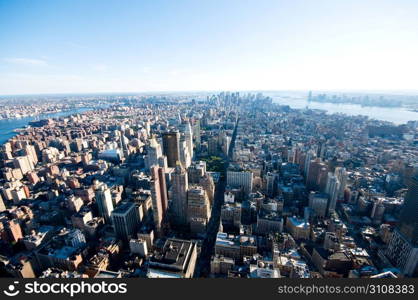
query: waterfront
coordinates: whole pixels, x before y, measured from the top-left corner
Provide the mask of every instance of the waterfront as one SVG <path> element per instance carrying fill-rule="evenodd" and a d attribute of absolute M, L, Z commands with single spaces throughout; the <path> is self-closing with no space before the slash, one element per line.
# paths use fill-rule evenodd
<path fill-rule="evenodd" d="M 10 119 L 0 120 L 0 146 L 15 135 L 18 134 L 14 130 L 25 127 L 32 121 L 38 119 L 55 118 L 69 116 L 75 114 L 84 112 L 93 109 L 91 108 L 79 108 L 75 109 L 69 110 L 56 113 L 47 114 L 43 114 L 36 116 L 27 117 L 16 119 Z"/>
<path fill-rule="evenodd" d="M 332 103 L 308 102 L 306 98 L 292 97 L 284 97 L 275 95 L 271 95 L 273 102 L 283 105 L 287 105 L 295 109 L 302 109 L 307 107 L 311 109 L 319 109 L 327 111 L 328 114 L 341 113 L 352 116 L 361 115 L 367 116 L 371 119 L 373 119 L 392 122 L 398 125 L 407 123 L 409 121 L 414 121 L 418 120 L 418 112 L 411 111 L 401 107 L 364 107 L 360 105 L 350 104 L 338 104 Z"/>

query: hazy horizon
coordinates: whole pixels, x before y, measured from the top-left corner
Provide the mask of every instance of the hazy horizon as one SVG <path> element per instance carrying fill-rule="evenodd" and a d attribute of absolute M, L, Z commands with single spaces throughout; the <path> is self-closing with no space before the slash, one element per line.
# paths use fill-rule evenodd
<path fill-rule="evenodd" d="M 48 93 L 36 93 L 14 94 L 0 94 L 2 98 L 12 97 L 49 96 L 59 96 L 84 95 L 89 96 L 112 95 L 116 96 L 119 95 L 131 95 L 135 96 L 150 95 L 179 94 L 187 94 L 202 93 L 215 94 L 223 92 L 228 92 L 232 93 L 236 92 L 243 93 L 255 93 L 259 92 L 264 93 L 296 93 L 308 95 L 309 92 L 316 93 L 343 94 L 359 94 L 379 95 L 418 96 L 418 90 L 358 90 L 354 89 L 350 90 L 338 89 L 325 89 L 317 90 L 313 89 L 287 90 L 286 89 L 280 90 L 264 90 L 260 89 L 250 90 L 230 90 L 218 89 L 216 90 L 194 90 L 150 91 L 118 91 L 88 92 L 70 92 Z"/>

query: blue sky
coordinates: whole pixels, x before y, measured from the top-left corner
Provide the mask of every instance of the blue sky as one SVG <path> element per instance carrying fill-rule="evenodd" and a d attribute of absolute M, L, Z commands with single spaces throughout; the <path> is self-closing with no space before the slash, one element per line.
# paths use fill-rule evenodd
<path fill-rule="evenodd" d="M 352 0 L 348 1 L 326 0 L 263 0 L 251 1 L 241 0 L 173 1 L 153 0 L 146 1 L 80 0 L 38 1 L 0 0 L 0 94 L 56 93 L 79 92 L 129 92 L 207 90 L 298 90 L 315 89 L 417 90 L 418 50 L 418 0 Z"/>

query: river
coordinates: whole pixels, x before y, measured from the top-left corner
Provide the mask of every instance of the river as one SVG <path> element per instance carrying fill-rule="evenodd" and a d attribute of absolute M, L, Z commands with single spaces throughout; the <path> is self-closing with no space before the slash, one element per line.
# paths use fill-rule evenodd
<path fill-rule="evenodd" d="M 307 107 L 311 109 L 320 109 L 325 111 L 330 114 L 337 113 L 341 113 L 352 116 L 361 115 L 367 116 L 372 119 L 392 122 L 398 125 L 407 123 L 409 121 L 418 121 L 418 112 L 410 111 L 402 107 L 366 107 L 354 104 L 338 104 L 332 103 L 308 102 L 306 98 L 298 97 L 285 97 L 274 95 L 266 95 L 272 97 L 274 103 L 277 103 L 283 105 L 287 105 L 295 109 L 302 109 Z"/>
<path fill-rule="evenodd" d="M 78 108 L 76 109 L 68 110 L 60 112 L 47 114 L 42 114 L 35 116 L 16 119 L 10 119 L 0 120 L 0 145 L 4 144 L 8 140 L 17 134 L 14 130 L 20 128 L 22 128 L 29 124 L 32 120 L 40 119 L 53 118 L 64 117 L 79 113 L 82 113 L 89 110 L 92 110 L 92 108 Z"/>

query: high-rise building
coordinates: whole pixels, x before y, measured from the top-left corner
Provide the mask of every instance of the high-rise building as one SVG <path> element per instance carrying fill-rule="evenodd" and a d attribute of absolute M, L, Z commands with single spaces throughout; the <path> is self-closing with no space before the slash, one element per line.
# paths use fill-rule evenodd
<path fill-rule="evenodd" d="M 215 185 L 212 176 L 207 173 L 206 172 L 204 176 L 200 178 L 199 183 L 199 185 L 203 187 L 205 190 L 207 194 L 209 200 L 211 204 L 212 205 L 214 201 L 215 189 Z"/>
<path fill-rule="evenodd" d="M 328 205 L 329 197 L 327 194 L 323 194 L 315 192 L 312 191 L 309 195 L 309 208 L 311 208 L 315 215 L 316 216 L 321 217 L 325 217 L 327 214 L 327 209 Z"/>
<path fill-rule="evenodd" d="M 32 145 L 28 145 L 28 144 L 23 147 L 25 148 L 23 148 L 26 154 L 27 155 L 34 166 L 38 163 L 38 157 L 34 146 Z"/>
<path fill-rule="evenodd" d="M 250 171 L 227 171 L 227 185 L 234 187 L 242 187 L 245 193 L 248 194 L 252 192 L 253 178 L 253 173 Z"/>
<path fill-rule="evenodd" d="M 386 254 L 392 262 L 397 267 L 406 275 L 410 276 L 418 274 L 418 174 L 416 176 L 410 179 L 408 185 L 408 191 L 405 197 L 404 204 L 401 214 L 399 223 L 397 227 L 394 231 L 388 248 Z"/>
<path fill-rule="evenodd" d="M 24 175 L 33 170 L 34 169 L 34 165 L 32 161 L 29 157 L 30 156 L 24 155 L 26 156 L 19 156 L 14 158 L 14 165 L 15 167 L 20 169 L 23 175 Z"/>
<path fill-rule="evenodd" d="M 338 197 L 340 189 L 340 183 L 338 180 L 337 176 L 336 176 L 330 172 L 329 172 L 326 186 L 325 191 L 329 196 L 330 200 L 329 202 L 328 213 L 330 213 L 335 210 Z"/>
<path fill-rule="evenodd" d="M 161 226 L 166 214 L 168 202 L 167 195 L 166 183 L 165 178 L 164 169 L 155 165 L 151 167 L 151 174 L 152 178 L 151 187 L 151 191 L 153 211 L 154 222 L 158 233 L 161 229 Z"/>
<path fill-rule="evenodd" d="M 196 162 L 193 162 L 191 166 L 188 169 L 188 175 L 189 183 L 192 184 L 198 184 L 200 180 L 200 178 L 204 176 L 206 173 L 206 162 L 204 161 L 200 161 Z"/>
<path fill-rule="evenodd" d="M 265 176 L 266 184 L 266 194 L 270 197 L 275 197 L 277 192 L 277 186 L 279 178 L 279 174 L 277 173 L 268 172 Z"/>
<path fill-rule="evenodd" d="M 148 171 L 154 165 L 158 165 L 161 167 L 167 167 L 164 165 L 160 165 L 160 162 L 164 162 L 164 160 L 162 160 L 163 156 L 161 146 L 156 140 L 154 137 L 149 140 L 149 145 L 146 146 L 146 151 L 147 153 L 144 158 L 145 166 Z"/>
<path fill-rule="evenodd" d="M 408 191 L 405 197 L 404 203 L 404 207 L 401 214 L 399 227 L 399 231 L 413 244 L 418 245 L 418 174 L 416 176 L 410 179 L 408 183 Z"/>
<path fill-rule="evenodd" d="M 167 161 L 168 167 L 172 167 L 172 168 L 176 167 L 177 162 L 180 161 L 180 136 L 179 132 L 166 132 L 168 133 L 164 133 L 162 137 L 163 141 L 163 152 L 167 157 Z"/>
<path fill-rule="evenodd" d="M 336 167 L 334 173 L 340 183 L 340 186 L 338 194 L 338 199 L 343 199 L 344 195 L 344 191 L 346 187 L 348 178 L 348 174 L 345 168 L 343 167 Z"/>
<path fill-rule="evenodd" d="M 186 170 L 180 165 L 182 164 L 177 164 L 174 172 L 171 176 L 171 205 L 172 213 L 175 223 L 183 225 L 187 224 L 187 202 L 188 180 L 188 176 Z"/>
<path fill-rule="evenodd" d="M 130 202 L 125 202 L 116 207 L 111 214 L 114 228 L 117 236 L 122 240 L 126 242 L 132 238 L 136 232 L 137 228 L 139 224 L 138 209 L 134 203 Z"/>
<path fill-rule="evenodd" d="M 315 151 L 311 150 L 309 150 L 306 154 L 304 162 L 304 173 L 307 179 L 308 175 L 311 161 L 316 157 Z"/>
<path fill-rule="evenodd" d="M 1 194 L 0 195 L 0 213 L 6 210 L 6 208 L 5 203 Z"/>
<path fill-rule="evenodd" d="M 99 215 L 103 217 L 108 224 L 111 220 L 111 214 L 113 210 L 113 208 L 112 195 L 110 189 L 105 185 L 107 184 L 101 183 L 95 193 L 96 201 L 98 207 Z"/>
<path fill-rule="evenodd" d="M 167 168 L 167 159 L 165 155 L 163 155 L 161 146 L 155 138 L 156 137 L 153 137 L 149 139 L 149 144 L 146 148 L 147 153 L 144 158 L 145 158 L 145 166 L 148 170 L 149 169 L 154 165 L 159 165 L 160 167 Z"/>
<path fill-rule="evenodd" d="M 193 137 L 196 147 L 197 150 L 201 149 L 200 148 L 201 142 L 200 125 L 200 120 L 198 119 L 194 119 L 193 124 L 193 128 L 192 126 L 193 132 Z"/>
<path fill-rule="evenodd" d="M 193 134 L 191 126 L 188 120 L 182 124 L 182 133 L 184 134 L 184 138 L 186 142 L 187 148 L 189 155 L 189 156 L 192 161 L 193 155 Z"/>
<path fill-rule="evenodd" d="M 209 222 L 210 214 L 210 205 L 208 197 L 205 190 L 200 186 L 192 186 L 188 191 L 188 206 L 187 215 L 189 222 L 191 218 L 202 218 Z"/>
<path fill-rule="evenodd" d="M 320 174 L 324 174 L 323 173 L 322 169 L 327 167 L 327 166 L 320 158 L 316 158 L 315 160 L 310 161 L 309 166 L 306 177 L 307 179 L 307 188 L 310 190 L 318 190 L 320 185 L 321 178 Z"/>
<path fill-rule="evenodd" d="M 208 155 L 214 156 L 218 155 L 218 138 L 214 136 L 214 137 L 209 138 L 208 143 Z"/>
<path fill-rule="evenodd" d="M 180 161 L 184 168 L 187 169 L 191 164 L 191 158 L 190 154 L 188 150 L 187 142 L 185 139 L 184 135 L 182 135 L 180 141 Z"/>

